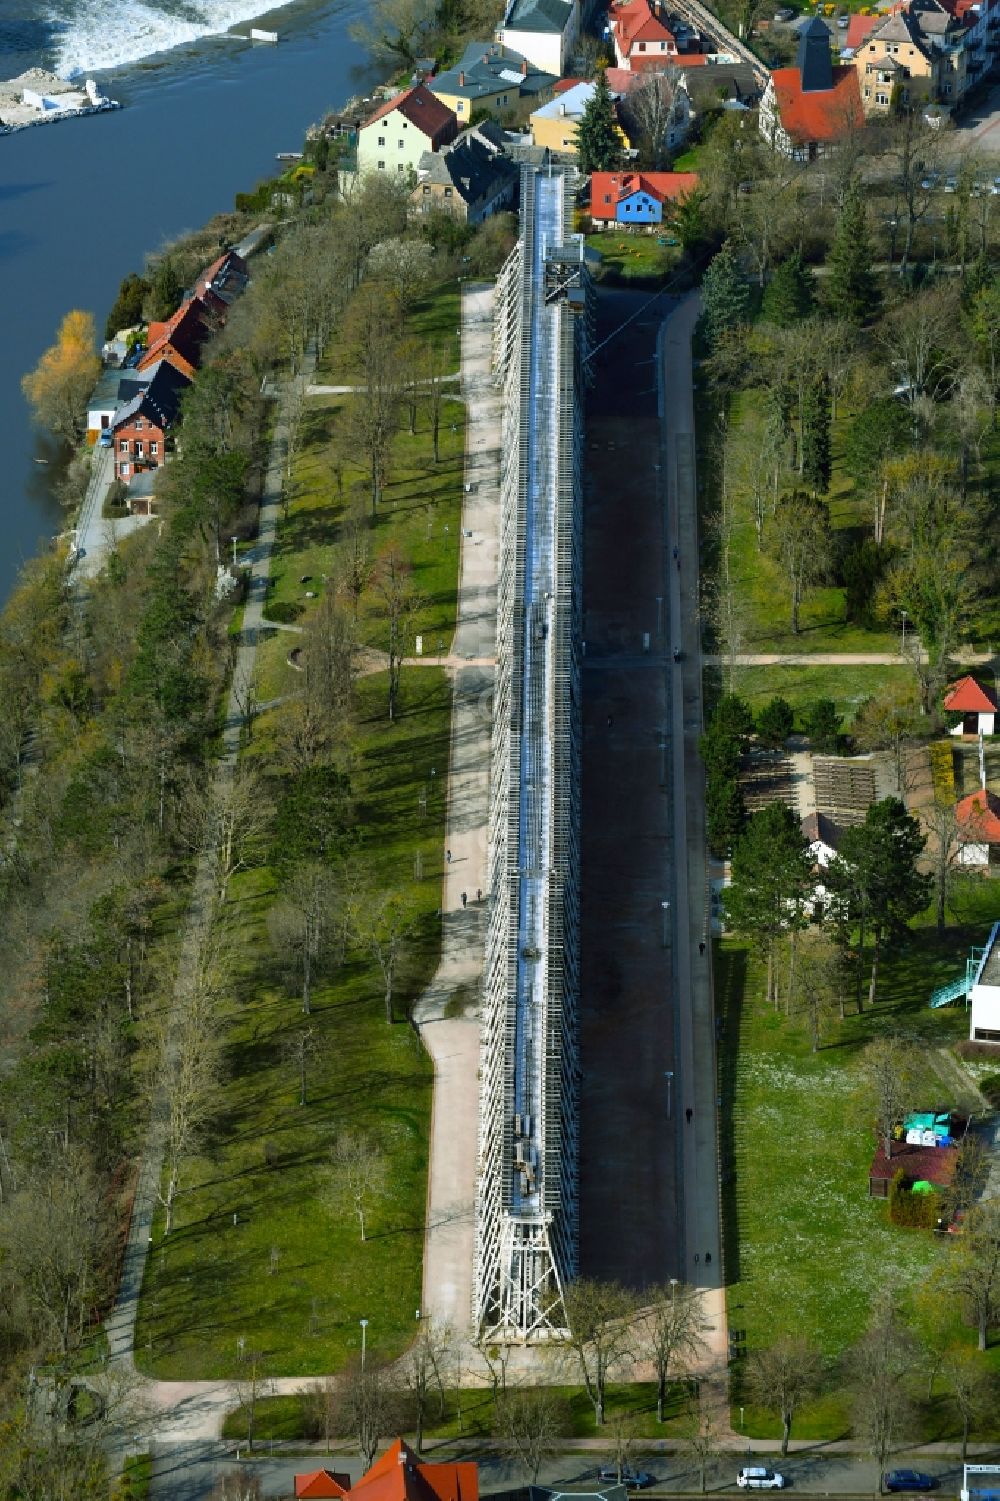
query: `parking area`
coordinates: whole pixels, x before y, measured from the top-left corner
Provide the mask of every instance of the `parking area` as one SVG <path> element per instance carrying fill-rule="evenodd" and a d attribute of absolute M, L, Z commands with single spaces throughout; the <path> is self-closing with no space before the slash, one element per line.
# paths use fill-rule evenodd
<path fill-rule="evenodd" d="M 956 123 L 951 139 L 955 145 L 957 156 L 970 149 L 984 155 L 993 155 L 999 161 L 996 171 L 1000 172 L 1000 83 L 985 95 L 981 103 L 965 110 L 961 122 Z"/>

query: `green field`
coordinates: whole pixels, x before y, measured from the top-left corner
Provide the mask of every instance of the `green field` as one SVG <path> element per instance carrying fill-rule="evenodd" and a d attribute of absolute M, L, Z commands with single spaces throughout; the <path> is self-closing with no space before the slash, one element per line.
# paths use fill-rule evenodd
<path fill-rule="evenodd" d="M 873 1012 L 826 1022 L 821 1049 L 812 1053 L 805 1018 L 784 1016 L 763 1003 L 763 973 L 744 945 L 728 938 L 716 946 L 716 999 L 723 1026 L 719 1081 L 724 1103 L 722 1154 L 732 1176 L 724 1190 L 729 1327 L 746 1331 L 746 1348 L 763 1347 L 784 1334 L 803 1336 L 821 1349 L 827 1362 L 827 1381 L 820 1398 L 795 1421 L 797 1437 L 839 1437 L 849 1430 L 849 1409 L 836 1361 L 863 1330 L 874 1295 L 883 1286 L 911 1294 L 934 1271 L 947 1247 L 928 1233 L 890 1226 L 886 1203 L 868 1198 L 868 1171 L 875 1146 L 871 1104 L 862 1074 L 862 1048 L 870 1038 L 891 1032 L 920 1044 L 927 1108 L 956 1101 L 949 1077 L 935 1068 L 935 1050 L 967 1034 L 965 1009 L 928 1010 L 930 990 L 959 971 L 970 945 L 981 942 L 1000 912 L 1000 887 L 973 880 L 957 886 L 948 931 L 940 940 L 928 918 L 891 945 L 880 977 L 879 998 Z M 781 1434 L 776 1419 L 747 1405 L 747 1432 L 763 1438 Z M 929 1437 L 954 1429 L 954 1414 L 935 1408 L 921 1419 Z M 955 1342 L 972 1341 L 955 1316 Z M 741 1398 L 737 1364 L 735 1402 Z"/>
<path fill-rule="evenodd" d="M 461 287 L 457 281 L 449 281 L 432 289 L 409 310 L 405 322 L 405 336 L 439 347 L 444 353 L 445 372 L 458 371 L 460 355 Z M 333 337 L 318 364 L 315 378 L 317 383 L 342 385 L 351 383 L 358 378 L 359 372 L 342 340 Z"/>
<path fill-rule="evenodd" d="M 784 698 L 796 712 L 796 730 L 802 730 L 802 712 L 819 699 L 831 699 L 842 716 L 842 730 L 849 730 L 859 706 L 867 699 L 895 688 L 906 689 L 914 683 L 914 672 L 908 667 L 833 665 L 810 666 L 778 663 L 773 665 L 736 667 L 733 676 L 733 689 L 747 701 L 756 715 L 775 695 Z"/>
<path fill-rule="evenodd" d="M 601 254 L 602 271 L 609 273 L 611 277 L 628 282 L 657 284 L 674 269 L 680 252 L 679 247 L 660 244 L 658 235 L 633 233 L 622 230 L 605 230 L 589 234 L 586 238 L 587 247 Z M 674 237 L 668 228 L 662 231 L 662 238 Z"/>
<path fill-rule="evenodd" d="M 652 1383 L 612 1384 L 608 1387 L 605 1430 L 610 1454 L 614 1446 L 613 1430 L 615 1424 L 625 1420 L 630 1435 L 638 1440 L 681 1436 L 691 1430 L 691 1392 L 685 1384 L 675 1384 L 668 1392 L 663 1425 L 656 1420 L 656 1388 Z M 486 1387 L 444 1390 L 445 1417 L 441 1418 L 437 1390 L 432 1391 L 424 1429 L 425 1439 L 437 1442 L 490 1438 L 496 1430 L 496 1410 L 491 1390 Z M 315 1439 L 322 1436 L 308 1396 L 263 1397 L 255 1412 L 255 1429 L 261 1441 Z M 560 1403 L 559 1435 L 568 1438 L 593 1438 L 596 1434 L 593 1407 L 581 1387 L 567 1385 L 548 1389 Z M 398 1431 L 409 1434 L 415 1426 L 412 1399 L 404 1392 L 398 1395 Z M 233 1439 L 245 1436 L 246 1420 L 241 1409 L 231 1411 L 224 1422 L 223 1437 Z"/>

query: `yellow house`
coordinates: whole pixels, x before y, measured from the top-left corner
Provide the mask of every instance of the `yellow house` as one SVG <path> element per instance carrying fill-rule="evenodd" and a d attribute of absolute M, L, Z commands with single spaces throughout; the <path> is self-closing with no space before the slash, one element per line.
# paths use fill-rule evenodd
<path fill-rule="evenodd" d="M 485 111 L 495 117 L 514 108 L 522 98 L 537 98 L 556 84 L 557 78 L 538 69 L 521 55 L 496 42 L 480 43 L 474 42 L 469 44 L 459 63 L 429 80 L 428 86 L 433 94 L 455 114 L 460 124 L 468 124 L 473 114 Z"/>
<path fill-rule="evenodd" d="M 533 143 L 537 147 L 544 147 L 555 153 L 576 154 L 576 138 L 585 107 L 593 95 L 596 85 L 591 82 L 581 82 L 564 91 L 530 115 L 530 125 Z M 625 149 L 629 149 L 630 143 L 619 123 L 617 129 Z"/>
<path fill-rule="evenodd" d="M 906 11 L 900 11 L 870 32 L 858 48 L 854 58 L 863 108 L 866 115 L 886 110 L 897 100 L 907 104 L 937 100 L 942 94 L 942 64 L 947 60 L 922 33 L 917 20 Z"/>

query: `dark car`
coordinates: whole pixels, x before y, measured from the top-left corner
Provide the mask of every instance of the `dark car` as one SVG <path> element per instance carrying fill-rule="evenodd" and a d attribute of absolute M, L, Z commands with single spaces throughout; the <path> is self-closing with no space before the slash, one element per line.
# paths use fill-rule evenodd
<path fill-rule="evenodd" d="M 936 1478 L 928 1474 L 907 1469 L 896 1469 L 885 1474 L 883 1478 L 884 1489 L 889 1492 L 899 1492 L 903 1491 L 918 1492 L 929 1491 L 937 1487 L 937 1482 Z"/>
<path fill-rule="evenodd" d="M 654 1484 L 654 1476 L 648 1472 L 642 1471 L 633 1471 L 627 1468 L 622 1468 L 620 1481 L 618 1466 L 605 1466 L 599 1470 L 599 1479 L 602 1484 L 609 1485 L 616 1485 L 620 1484 L 631 1490 L 639 1490 L 644 1489 Z"/>

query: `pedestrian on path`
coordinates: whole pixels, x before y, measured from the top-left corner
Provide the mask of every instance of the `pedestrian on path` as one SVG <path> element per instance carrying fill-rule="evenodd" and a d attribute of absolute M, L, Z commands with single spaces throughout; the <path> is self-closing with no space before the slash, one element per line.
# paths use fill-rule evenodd
<path fill-rule="evenodd" d="M 711 1264 L 711 1252 L 706 1252 L 705 1256 L 705 1260 L 706 1264 Z"/>
<path fill-rule="evenodd" d="M 693 1110 L 691 1107 L 687 1107 L 685 1112 L 686 1116 L 686 1120 L 689 1125 L 692 1121 L 693 1115 Z"/>
<path fill-rule="evenodd" d="M 482 892 L 480 888 L 477 888 L 476 899 L 479 904 L 482 900 Z"/>
<path fill-rule="evenodd" d="M 464 890 L 461 894 L 461 897 L 463 909 L 465 909 L 467 905 L 467 894 Z"/>
<path fill-rule="evenodd" d="M 706 947 L 705 941 L 699 941 L 699 954 L 704 956 Z"/>
<path fill-rule="evenodd" d="M 446 862 L 450 865 L 452 861 L 452 853 L 450 849 L 446 849 Z"/>
<path fill-rule="evenodd" d="M 700 1257 L 699 1253 L 694 1253 L 694 1262 L 696 1266 L 700 1264 Z"/>
<path fill-rule="evenodd" d="M 613 724 L 613 716 L 610 714 L 608 714 L 607 719 L 607 727 L 611 728 Z"/>

